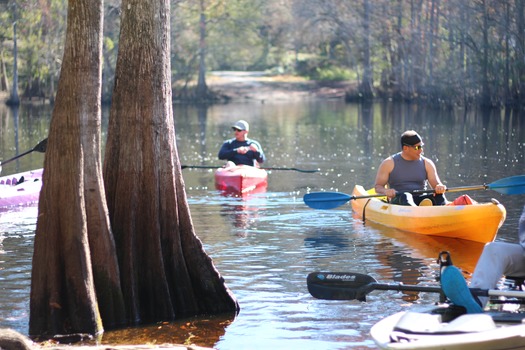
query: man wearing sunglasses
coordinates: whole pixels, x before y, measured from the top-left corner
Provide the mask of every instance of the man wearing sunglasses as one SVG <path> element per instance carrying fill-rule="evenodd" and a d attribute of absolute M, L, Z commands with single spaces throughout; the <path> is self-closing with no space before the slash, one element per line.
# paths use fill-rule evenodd
<path fill-rule="evenodd" d="M 438 175 L 436 167 L 433 161 L 423 156 L 423 148 L 424 144 L 420 135 L 415 130 L 407 130 L 401 136 L 401 151 L 383 160 L 377 172 L 375 183 L 375 189 L 378 194 L 385 194 L 393 204 L 418 206 L 416 205 L 444 205 L 447 201 L 444 195 L 446 188 L 442 183 Z M 432 193 L 417 195 L 410 193 L 412 191 L 427 190 L 427 182 L 435 192 Z"/>
<path fill-rule="evenodd" d="M 231 126 L 235 136 L 235 137 L 224 142 L 219 152 L 218 157 L 221 160 L 227 160 L 229 165 L 238 165 L 242 164 L 246 165 L 255 166 L 265 161 L 265 157 L 261 145 L 255 140 L 248 138 L 249 126 L 248 121 L 240 120 Z"/>

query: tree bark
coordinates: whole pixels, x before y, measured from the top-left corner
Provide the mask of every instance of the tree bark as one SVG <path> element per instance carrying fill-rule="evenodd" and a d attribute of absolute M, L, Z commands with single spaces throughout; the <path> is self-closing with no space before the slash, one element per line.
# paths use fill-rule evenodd
<path fill-rule="evenodd" d="M 7 102 L 8 105 L 19 105 L 20 101 L 18 93 L 18 52 L 17 45 L 16 18 L 13 24 L 13 84 L 10 96 Z"/>
<path fill-rule="evenodd" d="M 208 88 L 206 82 L 206 24 L 206 16 L 204 12 L 204 6 L 201 0 L 201 11 L 199 23 L 199 57 L 198 78 L 197 87 L 196 89 L 197 99 L 202 100 L 207 100 L 208 96 Z"/>
<path fill-rule="evenodd" d="M 372 72 L 370 48 L 370 15 L 371 9 L 370 5 L 369 0 L 363 0 L 363 30 L 364 34 L 363 41 L 363 60 L 364 58 L 363 67 L 363 77 L 360 88 L 360 92 L 365 100 L 369 100 L 374 97 L 374 93 Z"/>
<path fill-rule="evenodd" d="M 101 81 L 102 0 L 70 0 L 68 11 L 68 19 L 63 62 L 51 124 L 44 165 L 43 186 L 40 197 L 32 270 L 29 333 L 36 336 L 51 337 L 58 334 L 85 333 L 94 335 L 102 332 L 103 328 L 95 291 L 96 284 L 102 313 L 109 325 L 122 324 L 125 319 L 114 244 L 109 228 L 109 217 L 104 201 L 104 191 L 101 174 L 100 137 L 101 111 L 100 103 Z"/>
<path fill-rule="evenodd" d="M 203 249 L 202 244 L 195 234 L 186 197 L 175 141 L 175 133 L 171 98 L 170 69 L 169 0 L 144 1 L 140 0 L 123 0 L 122 5 L 122 20 L 114 90 L 109 123 L 104 168 L 104 175 L 109 213 L 117 247 L 122 286 L 129 324 L 167 320 L 190 315 L 239 311 L 238 303 Z"/>

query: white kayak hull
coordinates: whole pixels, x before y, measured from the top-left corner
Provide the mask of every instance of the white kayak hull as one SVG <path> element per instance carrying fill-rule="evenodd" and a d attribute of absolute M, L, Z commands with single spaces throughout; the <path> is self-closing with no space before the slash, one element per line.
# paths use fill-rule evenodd
<path fill-rule="evenodd" d="M 431 332 L 414 334 L 410 332 L 406 333 L 406 337 L 395 329 L 407 312 L 400 312 L 383 319 L 372 327 L 370 332 L 371 336 L 380 349 L 401 349 L 434 350 L 498 350 L 525 349 L 525 324 L 521 323 L 504 325 L 498 324 L 491 330 L 489 326 L 486 330 L 481 325 L 476 331 L 468 332 L 457 331 L 448 333 L 444 332 L 438 332 L 434 334 Z M 469 320 L 467 324 L 476 329 L 475 321 Z M 458 317 L 455 321 L 465 316 L 476 316 L 473 314 Z M 488 315 L 478 314 L 481 317 Z"/>

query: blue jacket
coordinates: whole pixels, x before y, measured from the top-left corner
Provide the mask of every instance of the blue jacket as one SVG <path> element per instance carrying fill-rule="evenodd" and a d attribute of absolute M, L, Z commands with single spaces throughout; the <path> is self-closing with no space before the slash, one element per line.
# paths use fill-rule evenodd
<path fill-rule="evenodd" d="M 238 141 L 234 138 L 224 142 L 218 154 L 218 158 L 221 160 L 226 160 L 234 162 L 236 165 L 243 164 L 247 165 L 254 166 L 256 161 L 259 163 L 263 163 L 265 160 L 265 156 L 261 146 L 257 141 L 250 139 L 246 139 L 246 141 Z M 237 148 L 245 146 L 249 148 L 250 144 L 255 144 L 260 151 L 261 152 L 255 152 L 251 150 L 245 154 L 241 154 L 236 151 Z"/>

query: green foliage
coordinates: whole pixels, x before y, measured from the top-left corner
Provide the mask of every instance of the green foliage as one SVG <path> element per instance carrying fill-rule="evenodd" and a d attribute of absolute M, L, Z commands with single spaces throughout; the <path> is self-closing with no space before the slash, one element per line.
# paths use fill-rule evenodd
<path fill-rule="evenodd" d="M 304 57 L 303 59 L 297 62 L 296 69 L 296 74 L 306 77 L 313 80 L 324 81 L 346 81 L 356 79 L 356 74 L 346 67 L 341 66 L 330 60 L 314 57 Z"/>
<path fill-rule="evenodd" d="M 341 81 L 350 80 L 354 75 L 347 69 L 342 67 L 332 66 L 322 68 L 316 68 L 316 73 L 313 79 L 321 81 Z"/>

